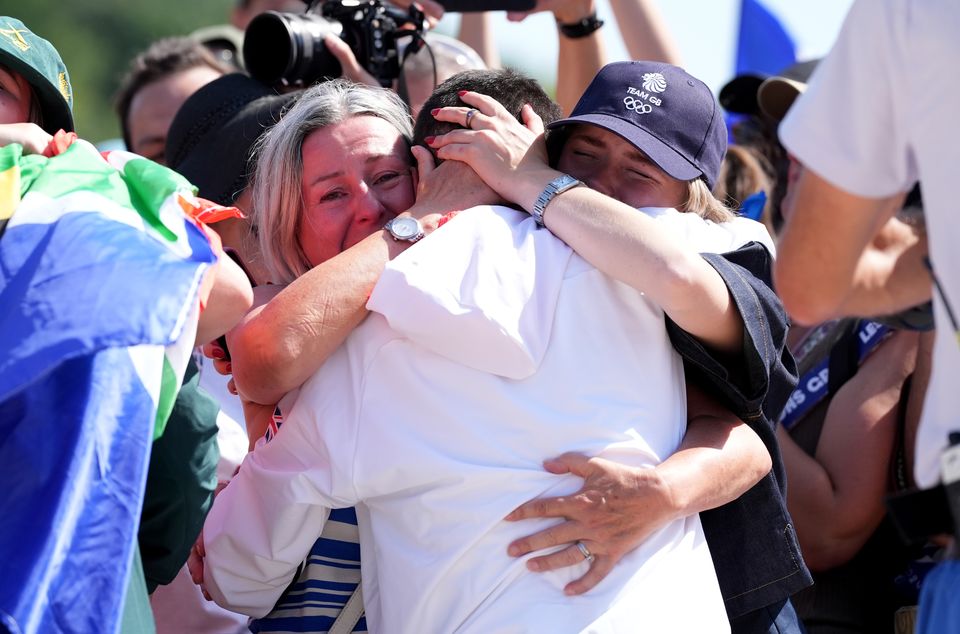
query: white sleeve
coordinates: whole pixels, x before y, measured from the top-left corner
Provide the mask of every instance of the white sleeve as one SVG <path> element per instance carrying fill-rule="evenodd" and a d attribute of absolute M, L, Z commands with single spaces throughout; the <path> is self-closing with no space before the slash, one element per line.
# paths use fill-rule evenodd
<path fill-rule="evenodd" d="M 279 597 L 296 575 L 298 567 L 305 558 L 322 530 L 331 506 L 344 507 L 355 505 L 352 486 L 339 486 L 348 494 L 335 497 L 334 484 L 337 478 L 327 452 L 333 449 L 318 441 L 319 431 L 314 418 L 321 418 L 310 399 L 301 398 L 284 420 L 283 426 L 274 438 L 248 455 L 236 476 L 218 496 L 206 520 L 203 531 L 205 549 L 204 574 L 206 588 L 217 603 L 230 610 L 260 618 L 271 611 Z M 352 449 L 343 447 L 343 455 L 352 457 Z"/>
<path fill-rule="evenodd" d="M 783 144 L 799 161 L 830 183 L 854 195 L 871 198 L 886 197 L 909 189 L 917 179 L 917 171 L 908 139 L 909 125 L 904 112 L 910 99 L 907 54 L 908 3 L 896 0 L 856 0 L 831 51 L 818 66 L 805 93 L 799 97 L 780 126 L 780 137 Z"/>

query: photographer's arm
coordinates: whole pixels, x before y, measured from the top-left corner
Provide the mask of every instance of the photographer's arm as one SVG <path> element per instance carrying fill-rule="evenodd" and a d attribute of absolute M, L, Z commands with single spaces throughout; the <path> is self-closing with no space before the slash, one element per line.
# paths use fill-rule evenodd
<path fill-rule="evenodd" d="M 577 38 L 569 38 L 560 33 L 558 28 L 559 43 L 556 100 L 565 116 L 569 114 L 590 82 L 607 60 L 600 28 L 585 36 Z M 512 21 L 521 21 L 533 13 L 550 11 L 558 24 L 573 24 L 596 13 L 596 6 L 594 0 L 537 0 L 535 8 L 527 12 L 508 12 L 508 18 Z"/>
<path fill-rule="evenodd" d="M 678 46 L 667 27 L 662 14 L 652 0 L 609 0 L 624 42 L 632 60 L 642 60 L 661 61 L 676 65 L 682 64 Z"/>

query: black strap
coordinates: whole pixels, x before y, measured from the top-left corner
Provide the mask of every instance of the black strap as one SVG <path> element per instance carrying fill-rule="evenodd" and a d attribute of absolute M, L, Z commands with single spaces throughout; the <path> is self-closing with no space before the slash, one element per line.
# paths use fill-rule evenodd
<path fill-rule="evenodd" d="M 856 374 L 859 368 L 859 355 L 858 336 L 860 320 L 852 320 L 845 324 L 843 333 L 831 349 L 829 362 L 828 385 L 828 392 L 831 397 L 852 377 Z"/>
<path fill-rule="evenodd" d="M 602 27 L 604 22 L 598 19 L 595 12 L 574 23 L 557 23 L 560 31 L 564 36 L 573 39 L 583 38 L 588 36 Z"/>

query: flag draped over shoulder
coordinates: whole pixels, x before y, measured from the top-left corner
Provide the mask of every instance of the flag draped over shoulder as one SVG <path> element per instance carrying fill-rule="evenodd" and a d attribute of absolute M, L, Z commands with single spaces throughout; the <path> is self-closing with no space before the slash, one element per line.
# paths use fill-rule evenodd
<path fill-rule="evenodd" d="M 79 140 L 56 157 L 23 156 L 18 144 L 0 148 L 0 464 L 4 485 L 0 491 L 4 520 L 0 536 L 0 631 L 45 632 L 116 632 L 119 622 L 141 507 L 151 442 L 166 421 L 193 344 L 205 270 L 218 259 L 206 233 L 187 217 L 200 208 L 188 182 L 174 172 L 126 151 L 100 155 L 92 145 Z"/>

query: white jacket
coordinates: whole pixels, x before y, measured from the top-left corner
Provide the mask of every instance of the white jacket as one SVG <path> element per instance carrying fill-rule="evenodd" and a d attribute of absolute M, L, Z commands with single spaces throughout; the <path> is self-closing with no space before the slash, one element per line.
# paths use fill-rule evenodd
<path fill-rule="evenodd" d="M 584 596 L 564 597 L 563 585 L 583 575 L 587 564 L 549 573 L 533 573 L 505 552 L 510 541 L 555 523 L 551 519 L 510 523 L 501 518 L 530 498 L 574 493 L 582 484 L 578 477 L 550 475 L 541 461 L 572 450 L 638 466 L 654 466 L 675 451 L 685 431 L 686 411 L 682 364 L 666 337 L 662 311 L 633 289 L 604 276 L 524 214 L 503 207 L 480 207 L 465 212 L 389 264 L 369 301 L 372 314 L 285 407 L 285 425 L 274 440 L 252 453 L 212 509 L 205 528 L 207 587 L 219 603 L 256 616 L 268 612 L 321 530 L 329 506 L 358 505 L 367 619 L 372 632 L 542 632 L 727 631 L 727 620 L 698 516 L 669 523 L 621 561 L 603 582 Z M 670 210 L 650 210 L 701 251 L 725 251 L 767 234 L 757 223 L 716 225 Z"/>

